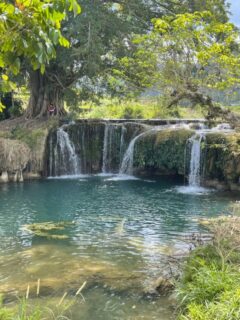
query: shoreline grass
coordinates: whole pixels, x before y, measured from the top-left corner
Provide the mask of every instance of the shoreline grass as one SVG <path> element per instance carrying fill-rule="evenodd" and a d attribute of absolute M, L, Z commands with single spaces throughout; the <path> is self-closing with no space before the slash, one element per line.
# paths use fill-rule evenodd
<path fill-rule="evenodd" d="M 207 245 L 198 248 L 193 251 L 188 258 L 183 270 L 183 274 L 177 285 L 176 292 L 179 305 L 179 320 L 235 320 L 240 319 L 240 235 L 240 215 L 234 215 L 227 217 L 222 217 L 205 221 L 204 224 L 214 235 L 213 242 Z"/>

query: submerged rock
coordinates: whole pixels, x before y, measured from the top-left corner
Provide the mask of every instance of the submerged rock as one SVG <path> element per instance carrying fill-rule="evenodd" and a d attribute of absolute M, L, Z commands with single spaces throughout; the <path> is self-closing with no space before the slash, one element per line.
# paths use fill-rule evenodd
<path fill-rule="evenodd" d="M 174 277 L 170 278 L 162 276 L 161 276 L 156 279 L 150 282 L 146 288 L 144 290 L 146 294 L 155 295 L 157 294 L 161 296 L 169 296 L 169 294 L 173 291 L 175 287 L 174 282 Z"/>
<path fill-rule="evenodd" d="M 57 223 L 53 222 L 49 222 L 37 223 L 26 225 L 23 226 L 24 229 L 31 232 L 32 233 L 37 236 L 44 237 L 48 238 L 46 239 L 64 240 L 69 238 L 69 236 L 65 234 L 53 234 L 50 232 L 55 231 L 61 231 L 74 224 L 74 222 L 68 221 L 62 221 Z"/>

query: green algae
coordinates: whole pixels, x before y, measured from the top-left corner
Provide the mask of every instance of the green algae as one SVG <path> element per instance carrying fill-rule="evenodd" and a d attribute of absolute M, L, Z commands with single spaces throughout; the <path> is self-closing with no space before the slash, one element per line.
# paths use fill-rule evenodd
<path fill-rule="evenodd" d="M 66 221 L 56 222 L 51 222 L 35 223 L 23 226 L 26 230 L 34 234 L 35 236 L 44 237 L 48 239 L 63 240 L 67 239 L 70 237 L 68 235 L 64 234 L 52 234 L 52 231 L 63 231 L 68 227 L 74 224 L 74 222 Z"/>

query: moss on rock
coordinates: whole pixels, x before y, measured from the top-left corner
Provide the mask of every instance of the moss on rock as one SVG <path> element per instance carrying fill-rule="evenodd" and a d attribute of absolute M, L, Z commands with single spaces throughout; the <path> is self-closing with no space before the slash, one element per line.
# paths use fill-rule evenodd
<path fill-rule="evenodd" d="M 58 223 L 53 222 L 33 223 L 35 224 L 24 225 L 23 228 L 32 233 L 36 236 L 48 238 L 47 239 L 61 240 L 65 240 L 69 238 L 69 236 L 65 234 L 54 234 L 51 232 L 56 231 L 65 231 L 65 229 L 73 225 L 74 223 L 75 222 L 67 221 L 63 221 L 59 222 L 56 222 Z"/>
<path fill-rule="evenodd" d="M 172 129 L 165 129 L 167 130 L 154 131 L 147 135 L 137 142 L 135 147 L 134 166 L 138 170 L 135 170 L 139 172 L 146 170 L 154 173 L 171 175 L 172 174 L 178 174 L 183 175 L 185 172 L 185 151 L 187 140 L 193 135 L 193 131 L 185 129 L 174 130 Z"/>
<path fill-rule="evenodd" d="M 240 173 L 240 133 L 210 133 L 206 135 L 205 152 L 206 156 L 205 163 L 205 179 L 217 179 L 220 181 L 224 181 L 228 183 L 239 183 Z"/>

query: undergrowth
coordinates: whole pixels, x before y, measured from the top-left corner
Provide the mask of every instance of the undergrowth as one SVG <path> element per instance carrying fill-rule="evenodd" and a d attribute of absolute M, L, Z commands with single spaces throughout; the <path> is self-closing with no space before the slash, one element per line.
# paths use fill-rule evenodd
<path fill-rule="evenodd" d="M 44 134 L 44 133 L 42 129 L 38 129 L 32 130 L 26 128 L 16 127 L 11 131 L 10 138 L 13 139 L 19 140 L 24 142 L 31 148 L 29 149 L 34 149 L 38 143 L 38 142 L 42 137 Z"/>
<path fill-rule="evenodd" d="M 167 108 L 165 103 L 159 98 L 154 99 L 130 100 L 120 101 L 116 99 L 105 99 L 101 100 L 98 104 L 91 102 L 85 102 L 76 112 L 75 117 L 82 118 L 91 118 L 100 119 L 104 118 L 109 119 L 143 119 L 166 118 L 202 118 L 203 116 L 199 108 L 193 109 L 189 107 L 181 107 Z"/>
<path fill-rule="evenodd" d="M 207 245 L 196 249 L 190 254 L 183 271 L 183 275 L 176 288 L 180 311 L 179 320 L 240 320 L 240 268 L 240 216 L 232 216 L 230 217 L 220 218 L 209 221 L 208 227 L 214 236 L 213 243 Z"/>

